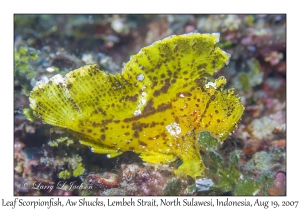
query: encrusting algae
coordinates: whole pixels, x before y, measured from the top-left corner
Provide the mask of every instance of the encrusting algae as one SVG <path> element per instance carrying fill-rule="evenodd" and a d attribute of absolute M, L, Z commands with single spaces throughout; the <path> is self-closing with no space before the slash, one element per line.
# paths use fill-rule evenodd
<path fill-rule="evenodd" d="M 115 157 L 126 151 L 132 151 L 140 155 L 143 161 L 156 164 L 170 163 L 179 158 L 183 162 L 175 172 L 179 177 L 188 175 L 194 178 L 202 176 L 205 168 L 199 152 L 200 146 L 197 139 L 200 132 L 207 131 L 219 141 L 224 141 L 236 126 L 243 113 L 244 108 L 239 98 L 234 93 L 233 89 L 226 91 L 221 90 L 226 83 L 225 77 L 220 77 L 213 82 L 209 81 L 211 76 L 229 62 L 230 55 L 215 46 L 219 40 L 219 33 L 208 34 L 191 33 L 183 35 L 175 35 L 154 43 L 150 46 L 144 48 L 137 54 L 132 56 L 129 62 L 125 64 L 122 73 L 114 75 L 103 72 L 94 65 L 88 65 L 70 72 L 63 77 L 59 75 L 52 77 L 48 83 L 37 85 L 30 94 L 30 106 L 33 110 L 35 115 L 40 118 L 46 123 L 72 130 L 79 134 L 81 143 L 90 147 L 94 153 L 107 154 L 110 158 Z"/>

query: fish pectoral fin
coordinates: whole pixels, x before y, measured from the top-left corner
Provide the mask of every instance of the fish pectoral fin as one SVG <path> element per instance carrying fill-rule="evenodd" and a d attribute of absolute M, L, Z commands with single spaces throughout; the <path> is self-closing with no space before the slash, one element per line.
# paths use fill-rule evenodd
<path fill-rule="evenodd" d="M 100 143 L 92 142 L 88 140 L 80 140 L 81 145 L 82 144 L 90 147 L 92 152 L 100 154 L 107 154 L 108 159 L 109 158 L 112 158 L 117 156 L 123 153 L 117 150 L 117 149 L 106 146 Z"/>
<path fill-rule="evenodd" d="M 115 153 L 111 153 L 107 154 L 108 159 L 109 158 L 113 158 L 122 154 L 122 152 L 113 152 Z M 97 151 L 97 153 L 98 153 L 98 152 Z"/>
<path fill-rule="evenodd" d="M 175 174 L 178 176 L 184 176 L 188 175 L 195 179 L 199 177 L 203 176 L 205 168 L 204 164 L 201 157 L 198 144 L 196 142 L 193 137 L 194 136 L 186 136 L 186 138 L 181 148 L 182 149 L 178 154 L 179 158 L 181 159 L 183 163 L 179 166 L 177 170 L 175 170 Z"/>
<path fill-rule="evenodd" d="M 169 163 L 174 161 L 175 159 L 176 161 L 176 156 L 175 156 L 172 154 L 167 154 L 155 152 L 146 152 L 148 153 L 144 153 L 140 154 L 140 158 L 144 161 L 149 163 L 160 164 Z"/>
<path fill-rule="evenodd" d="M 184 159 L 182 165 L 179 166 L 178 169 L 175 170 L 175 174 L 179 176 L 184 176 L 188 175 L 195 179 L 198 177 L 202 176 L 204 172 L 205 168 L 205 167 L 201 159 L 200 160 L 192 159 Z"/>

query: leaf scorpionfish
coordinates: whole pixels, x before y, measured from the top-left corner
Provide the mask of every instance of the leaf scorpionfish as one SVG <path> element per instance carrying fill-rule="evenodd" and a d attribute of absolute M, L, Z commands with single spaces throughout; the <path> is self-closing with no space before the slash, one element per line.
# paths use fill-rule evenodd
<path fill-rule="evenodd" d="M 224 141 L 237 125 L 243 113 L 244 109 L 239 97 L 235 95 L 233 89 L 223 90 L 226 80 L 223 76 L 213 80 L 210 78 L 228 62 L 231 56 L 216 46 L 219 40 L 219 33 L 208 34 L 190 33 L 188 34 L 171 36 L 142 49 L 125 64 L 121 73 L 114 75 L 106 73 L 98 69 L 96 65 L 88 65 L 72 71 L 63 77 L 59 74 L 54 76 L 47 83 L 36 85 L 30 95 L 30 106 L 33 110 L 34 115 L 42 119 L 45 123 L 69 129 L 79 134 L 81 143 L 90 147 L 93 152 L 107 155 L 110 159 L 128 151 L 132 151 L 138 154 L 144 162 L 156 164 L 167 164 L 179 159 L 183 162 L 174 172 L 179 176 L 190 176 L 194 178 L 202 176 L 205 168 L 199 151 L 201 146 L 196 139 L 201 131 L 207 131 L 220 142 Z"/>

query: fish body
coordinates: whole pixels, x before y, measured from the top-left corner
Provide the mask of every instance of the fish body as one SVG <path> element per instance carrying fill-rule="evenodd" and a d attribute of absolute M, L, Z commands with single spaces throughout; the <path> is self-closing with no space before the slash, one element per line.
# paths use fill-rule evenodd
<path fill-rule="evenodd" d="M 226 79 L 221 77 L 213 81 L 209 77 L 229 62 L 230 55 L 215 46 L 219 39 L 219 33 L 209 34 L 190 33 L 183 35 L 169 37 L 144 48 L 137 54 L 131 57 L 130 61 L 125 64 L 121 74 L 111 75 L 100 70 L 94 65 L 88 65 L 70 72 L 63 77 L 59 75 L 54 76 L 47 84 L 40 84 L 33 89 L 30 96 L 30 105 L 36 116 L 40 118 L 46 123 L 76 131 L 81 137 L 80 142 L 85 145 L 90 146 L 93 152 L 107 155 L 111 158 L 119 155 L 126 151 L 132 151 L 138 154 L 146 162 L 157 164 L 171 163 L 177 159 L 182 160 L 182 164 L 175 172 L 179 177 L 188 175 L 194 178 L 202 176 L 205 169 L 199 152 L 200 146 L 197 139 L 200 132 L 209 130 L 212 135 L 220 141 L 224 141 L 236 126 L 243 112 L 244 108 L 239 98 L 234 94 L 233 90 L 223 91 L 223 87 L 226 83 Z"/>

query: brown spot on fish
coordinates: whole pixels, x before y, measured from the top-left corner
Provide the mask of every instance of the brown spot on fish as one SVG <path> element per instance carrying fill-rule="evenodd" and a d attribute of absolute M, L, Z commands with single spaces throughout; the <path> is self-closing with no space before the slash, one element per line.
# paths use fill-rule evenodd
<path fill-rule="evenodd" d="M 145 146 L 146 148 L 147 144 L 145 142 L 138 140 L 140 141 L 138 141 L 141 146 Z"/>

